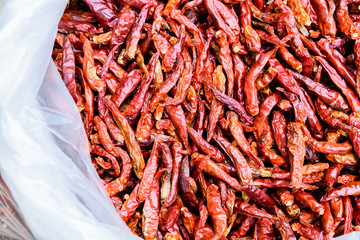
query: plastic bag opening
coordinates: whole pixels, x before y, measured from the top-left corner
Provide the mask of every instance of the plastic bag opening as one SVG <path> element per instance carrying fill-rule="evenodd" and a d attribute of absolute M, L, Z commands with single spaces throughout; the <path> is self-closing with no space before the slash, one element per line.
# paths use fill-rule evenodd
<path fill-rule="evenodd" d="M 54 0 L 36 1 L 12 0 L 5 3 L 0 10 L 0 43 L 5 47 L 0 49 L 0 95 L 0 148 L 2 155 L 0 162 L 0 173 L 13 196 L 19 210 L 33 235 L 38 239 L 138 239 L 127 227 L 116 212 L 101 184 L 98 176 L 91 163 L 87 142 L 81 119 L 77 109 L 50 57 L 57 29 L 57 25 L 65 7 L 67 0 Z M 31 235 L 21 235 L 20 239 L 31 239 Z"/>

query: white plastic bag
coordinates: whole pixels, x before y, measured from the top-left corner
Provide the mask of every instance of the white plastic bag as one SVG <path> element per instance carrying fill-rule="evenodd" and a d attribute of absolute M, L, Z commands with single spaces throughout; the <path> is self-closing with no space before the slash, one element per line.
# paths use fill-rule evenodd
<path fill-rule="evenodd" d="M 25 221 L 34 237 L 40 239 L 137 239 L 117 214 L 101 184 L 98 176 L 91 163 L 86 137 L 78 111 L 51 59 L 51 54 L 58 24 L 66 4 L 67 0 L 0 0 L 0 167 L 0 173 L 11 192 Z M 24 227 L 16 238 L 32 239 Z"/>

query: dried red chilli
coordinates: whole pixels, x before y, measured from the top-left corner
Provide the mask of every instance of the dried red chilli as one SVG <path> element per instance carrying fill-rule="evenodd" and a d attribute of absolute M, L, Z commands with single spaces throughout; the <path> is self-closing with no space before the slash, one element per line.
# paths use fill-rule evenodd
<path fill-rule="evenodd" d="M 146 239 L 179 239 L 271 239 L 281 237 L 285 239 L 318 239 L 336 236 L 358 229 L 360 210 L 357 168 L 360 151 L 359 48 L 356 1 L 290 0 L 265 3 L 261 0 L 241 2 L 237 0 L 165 1 L 126 0 L 122 3 L 108 0 L 85 1 L 88 8 L 79 0 L 78 5 L 71 3 L 61 19 L 52 56 L 60 73 L 83 118 L 85 131 L 89 139 L 92 162 L 119 214 L 134 233 Z"/>

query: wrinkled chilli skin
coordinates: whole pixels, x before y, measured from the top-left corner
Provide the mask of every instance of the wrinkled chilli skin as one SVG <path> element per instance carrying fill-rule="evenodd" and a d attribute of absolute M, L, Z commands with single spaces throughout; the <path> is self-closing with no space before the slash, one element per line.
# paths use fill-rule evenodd
<path fill-rule="evenodd" d="M 81 117 L 89 144 L 89 150 L 92 163 L 119 216 L 126 222 L 133 233 L 144 239 L 188 240 L 289 239 L 330 239 L 360 229 L 360 179 L 359 175 L 360 139 L 360 13 L 358 0 L 276 0 L 272 1 L 210 0 L 123 0 L 71 0 L 68 4 L 58 26 L 52 57 Z"/>

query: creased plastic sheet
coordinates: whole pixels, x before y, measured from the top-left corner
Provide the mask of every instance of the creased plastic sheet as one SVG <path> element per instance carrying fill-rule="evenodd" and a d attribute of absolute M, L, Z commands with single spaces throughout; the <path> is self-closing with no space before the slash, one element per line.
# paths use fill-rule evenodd
<path fill-rule="evenodd" d="M 35 239 L 138 239 L 126 226 L 116 212 L 105 192 L 91 163 L 86 137 L 78 111 L 50 57 L 59 21 L 66 4 L 67 0 L 11 0 L 5 1 L 0 0 L 0 153 L 0 173 L 17 204 L 25 221 Z M 19 238 L 32 239 L 23 227 L 24 234 L 19 233 Z M 0 219 L 4 220 L 3 213 Z"/>

